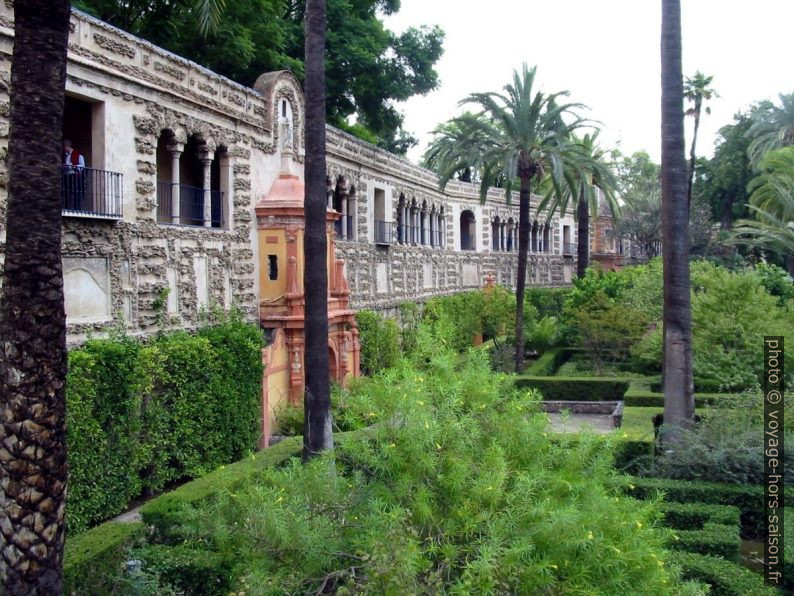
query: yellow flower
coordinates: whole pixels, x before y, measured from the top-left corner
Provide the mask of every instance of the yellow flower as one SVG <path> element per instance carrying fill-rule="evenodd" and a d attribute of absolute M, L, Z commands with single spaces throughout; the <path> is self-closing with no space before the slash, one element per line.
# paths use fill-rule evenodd
<path fill-rule="evenodd" d="M 389 446 L 387 447 L 392 448 L 396 447 L 395 443 L 390 444 Z"/>
<path fill-rule="evenodd" d="M 593 532 L 591 531 L 589 531 L 587 536 L 588 540 L 593 540 L 594 538 Z"/>
<path fill-rule="evenodd" d="M 558 569 L 558 566 L 554 564 L 551 564 L 548 566 L 554 569 Z"/>
<path fill-rule="evenodd" d="M 442 448 L 440 444 L 436 443 L 436 448 L 439 450 L 443 449 Z"/>
<path fill-rule="evenodd" d="M 643 525 L 641 522 L 637 521 L 635 522 L 638 529 L 640 529 L 644 526 Z"/>
<path fill-rule="evenodd" d="M 419 399 L 416 403 L 420 406 L 423 406 L 424 404 L 424 402 L 420 400 Z"/>
<path fill-rule="evenodd" d="M 621 554 L 622 551 L 619 549 L 613 546 L 610 547 L 616 552 L 616 553 Z"/>
<path fill-rule="evenodd" d="M 631 490 L 634 490 L 635 488 L 636 487 L 632 484 L 630 484 L 628 485 Z"/>

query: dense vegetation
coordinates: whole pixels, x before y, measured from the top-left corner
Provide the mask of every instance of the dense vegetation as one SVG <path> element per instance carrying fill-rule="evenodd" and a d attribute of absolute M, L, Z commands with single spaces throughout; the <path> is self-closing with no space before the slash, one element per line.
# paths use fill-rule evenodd
<path fill-rule="evenodd" d="M 596 590 L 615 594 L 642 585 L 645 594 L 666 594 L 695 589 L 678 585 L 674 571 L 663 565 L 665 533 L 653 529 L 654 507 L 623 496 L 612 466 L 612 442 L 588 436 L 552 442 L 544 431 L 546 416 L 537 413 L 537 393 L 517 391 L 509 377 L 491 372 L 483 352 L 470 352 L 464 364 L 449 346 L 457 333 L 448 322 L 420 325 L 414 356 L 347 391 L 344 406 L 367 427 L 339 438 L 335 453 L 304 466 L 295 461 L 280 469 L 265 469 L 245 485 L 204 502 L 182 514 L 169 539 L 182 545 L 170 549 L 196 561 L 215 560 L 216 577 L 226 578 L 218 592 L 243 590 L 250 593 L 367 592 L 583 592 Z M 156 564 L 148 572 L 158 576 Z"/>
<path fill-rule="evenodd" d="M 67 437 L 69 468 L 69 494 L 67 521 L 70 533 L 75 533 L 124 510 L 130 501 L 140 496 L 159 491 L 174 481 L 199 476 L 223 464 L 237 460 L 255 448 L 259 435 L 262 337 L 258 329 L 234 317 L 215 325 L 203 328 L 193 335 L 182 332 L 168 333 L 146 342 L 123 336 L 100 340 L 90 340 L 81 348 L 70 352 L 67 382 Z"/>

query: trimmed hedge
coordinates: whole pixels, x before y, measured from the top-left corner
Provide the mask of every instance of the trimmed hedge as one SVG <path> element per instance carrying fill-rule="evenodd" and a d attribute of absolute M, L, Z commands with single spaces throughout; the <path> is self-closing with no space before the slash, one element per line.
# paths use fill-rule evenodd
<path fill-rule="evenodd" d="M 716 557 L 681 551 L 671 552 L 669 562 L 677 565 L 681 568 L 683 579 L 705 582 L 711 586 L 710 594 L 717 596 L 773 596 L 779 593 L 775 589 L 764 585 L 763 576 L 735 563 Z"/>
<path fill-rule="evenodd" d="M 153 572 L 168 585 L 185 594 L 199 594 L 207 596 L 222 596 L 230 593 L 233 579 L 233 561 L 215 552 L 193 548 L 185 545 L 170 545 L 154 544 L 135 551 L 135 556 L 141 560 L 144 570 Z"/>
<path fill-rule="evenodd" d="M 186 506 L 194 505 L 220 491 L 233 489 L 247 482 L 263 468 L 278 466 L 290 458 L 299 455 L 302 449 L 302 437 L 293 437 L 232 464 L 221 467 L 213 472 L 185 484 L 146 503 L 141 509 L 142 520 L 149 526 L 153 526 L 162 536 L 168 536 L 172 531 L 172 525 L 178 523 L 178 513 Z"/>
<path fill-rule="evenodd" d="M 663 492 L 665 500 L 684 503 L 694 502 L 736 506 L 741 510 L 743 528 L 751 527 L 758 533 L 763 532 L 764 488 L 760 485 L 731 484 L 658 478 L 633 477 L 627 488 L 631 495 L 639 499 L 653 499 L 659 492 Z M 786 506 L 794 506 L 794 494 L 788 490 L 784 496 Z"/>
<path fill-rule="evenodd" d="M 559 368 L 575 354 L 583 351 L 575 348 L 561 347 L 556 347 L 548 350 L 544 353 L 529 367 L 524 371 L 524 375 L 529 376 L 548 377 L 554 375 Z"/>
<path fill-rule="evenodd" d="M 261 353 L 262 331 L 236 317 L 217 325 L 202 329 L 193 335 L 182 332 L 167 333 L 146 343 L 126 337 L 88 341 L 85 346 L 70 353 L 67 381 L 67 437 L 69 472 L 69 503 L 66 511 L 68 531 L 74 534 L 123 511 L 132 499 L 162 490 L 168 483 L 201 475 L 223 464 L 239 459 L 255 448 L 259 433 L 261 412 L 260 399 L 262 371 Z"/>
<path fill-rule="evenodd" d="M 669 546 L 677 550 L 683 550 L 700 554 L 718 556 L 731 561 L 738 562 L 740 554 L 740 544 L 739 528 L 735 526 L 707 523 L 700 530 L 681 530 L 675 532 Z"/>
<path fill-rule="evenodd" d="M 589 377 L 539 377 L 520 375 L 515 378 L 515 386 L 523 388 L 537 388 L 542 394 L 544 400 L 551 401 L 563 400 L 578 401 L 617 401 L 622 400 L 629 386 L 629 381 L 624 379 Z"/>
<path fill-rule="evenodd" d="M 144 524 L 137 523 L 108 522 L 76 536 L 67 536 L 63 569 L 64 583 L 64 594 L 74 594 L 79 596 L 84 594 L 101 595 L 116 593 L 115 581 L 121 574 L 126 556 L 127 547 L 144 534 Z"/>
<path fill-rule="evenodd" d="M 702 529 L 705 524 L 709 523 L 740 527 L 740 511 L 738 507 L 732 506 L 701 503 L 681 503 L 673 502 L 662 504 L 661 508 L 665 525 L 678 530 L 689 530 Z"/>
<path fill-rule="evenodd" d="M 661 393 L 656 393 L 648 391 L 628 391 L 624 397 L 626 407 L 664 407 L 664 395 Z M 695 395 L 695 402 L 696 408 L 701 408 L 707 406 L 720 405 L 728 400 L 736 397 L 741 394 L 701 393 Z"/>

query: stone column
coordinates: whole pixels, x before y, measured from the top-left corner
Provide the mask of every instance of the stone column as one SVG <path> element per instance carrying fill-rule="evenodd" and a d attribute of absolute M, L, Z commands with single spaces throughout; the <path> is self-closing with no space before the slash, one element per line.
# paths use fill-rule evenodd
<path fill-rule="evenodd" d="M 341 223 L 341 233 L 342 239 L 348 239 L 348 196 L 346 192 L 342 194 L 341 199 L 342 216 Z"/>
<path fill-rule="evenodd" d="M 200 159 L 203 169 L 203 196 L 204 200 L 203 209 L 203 223 L 205 227 L 212 227 L 211 212 L 211 170 L 212 158 L 208 152 L 202 152 Z"/>
<path fill-rule="evenodd" d="M 181 194 L 180 189 L 180 157 L 184 148 L 184 144 L 180 143 L 166 146 L 171 155 L 171 224 L 180 224 L 180 209 L 181 203 L 180 198 Z"/>
<path fill-rule="evenodd" d="M 436 228 L 434 219 L 435 220 L 436 215 L 435 212 L 430 212 L 428 217 L 429 219 L 429 243 L 431 247 L 436 245 L 434 236 L 434 232 Z"/>

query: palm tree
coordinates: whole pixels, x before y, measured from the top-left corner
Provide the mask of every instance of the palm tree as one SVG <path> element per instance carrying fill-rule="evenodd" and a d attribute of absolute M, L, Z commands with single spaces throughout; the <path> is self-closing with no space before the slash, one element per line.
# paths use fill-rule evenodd
<path fill-rule="evenodd" d="M 756 220 L 739 220 L 730 239 L 731 243 L 751 245 L 788 256 L 789 273 L 794 274 L 794 147 L 786 147 L 781 149 L 769 151 L 760 162 L 761 174 L 752 180 L 747 188 L 750 193 L 750 209 Z"/>
<path fill-rule="evenodd" d="M 65 435 L 66 336 L 61 255 L 61 143 L 70 7 L 69 0 L 15 0 L 15 34 L 10 86 L 10 135 L 7 165 L 9 174 L 4 277 L 0 302 L 0 389 L 0 436 L 4 437 L 0 449 L 0 580 L 4 594 L 61 594 L 67 469 Z"/>
<path fill-rule="evenodd" d="M 581 138 L 574 136 L 569 158 L 566 162 L 567 177 L 573 179 L 575 183 L 577 202 L 576 214 L 578 231 L 577 246 L 577 277 L 583 277 L 589 264 L 590 214 L 598 215 L 599 204 L 598 199 L 600 189 L 615 221 L 619 218 L 620 208 L 615 193 L 617 182 L 611 167 L 606 158 L 609 153 L 597 145 L 598 129 L 594 132 L 586 134 Z M 567 210 L 567 203 L 570 196 L 567 192 L 563 192 L 561 201 L 555 200 L 556 196 L 552 191 L 544 199 L 538 207 L 539 211 L 547 211 L 551 217 L 558 208 L 563 215 Z"/>
<path fill-rule="evenodd" d="M 575 154 L 569 136 L 585 122 L 572 112 L 581 104 L 557 104 L 557 99 L 566 96 L 567 92 L 548 94 L 533 91 L 536 68 L 529 69 L 525 64 L 521 71 L 514 71 L 513 82 L 504 87 L 504 93 L 475 93 L 462 100 L 461 105 L 476 105 L 480 111 L 475 114 L 468 113 L 451 120 L 446 126 L 455 131 L 454 142 L 449 142 L 448 135 L 438 134 L 430 144 L 427 155 L 435 155 L 435 162 L 442 190 L 465 161 L 478 171 L 480 179 L 480 200 L 484 201 L 489 187 L 501 184 L 505 190 L 506 200 L 510 202 L 516 178 L 519 183 L 519 243 L 516 294 L 516 343 L 515 366 L 517 373 L 523 369 L 523 307 L 528 255 L 530 202 L 532 185 L 547 176 L 555 196 L 562 200 L 565 188 L 572 193 L 576 191 L 573 179 L 565 175 L 565 163 Z M 569 124 L 563 120 L 564 115 L 572 119 Z"/>
<path fill-rule="evenodd" d="M 716 91 L 710 87 L 713 80 L 713 76 L 708 76 L 697 70 L 693 77 L 687 77 L 684 87 L 684 96 L 686 100 L 693 103 L 693 106 L 686 110 L 686 115 L 690 115 L 694 117 L 694 129 L 692 142 L 690 152 L 690 158 L 688 184 L 687 191 L 687 204 L 691 206 L 691 197 L 695 171 L 696 154 L 695 152 L 701 114 L 703 107 L 703 102 L 718 96 Z M 710 107 L 706 106 L 704 111 L 707 115 L 711 113 Z"/>
<path fill-rule="evenodd" d="M 750 127 L 747 134 L 753 139 L 748 148 L 748 154 L 753 166 L 758 166 L 766 153 L 773 149 L 794 145 L 794 93 L 786 94 L 779 94 L 780 107 L 768 102 L 762 103 L 752 114 L 754 122 Z"/>
<path fill-rule="evenodd" d="M 691 317 L 688 226 L 689 222 L 689 211 L 686 198 L 687 178 L 684 133 L 683 86 L 681 59 L 681 25 L 680 0 L 662 0 L 661 70 L 662 102 L 662 196 L 664 291 L 663 325 L 663 369 L 664 421 L 668 429 L 661 438 L 668 444 L 675 444 L 681 436 L 676 429 L 690 427 L 694 419 L 693 379 L 691 337 Z"/>
<path fill-rule="evenodd" d="M 328 337 L 328 302 L 326 216 L 325 95 L 325 31 L 326 23 L 325 0 L 307 0 L 305 18 L 305 61 L 306 67 L 305 90 L 306 122 L 305 197 L 304 272 L 305 304 L 305 345 L 304 368 L 305 376 L 303 457 L 305 461 L 334 446 L 331 424 Z"/>

